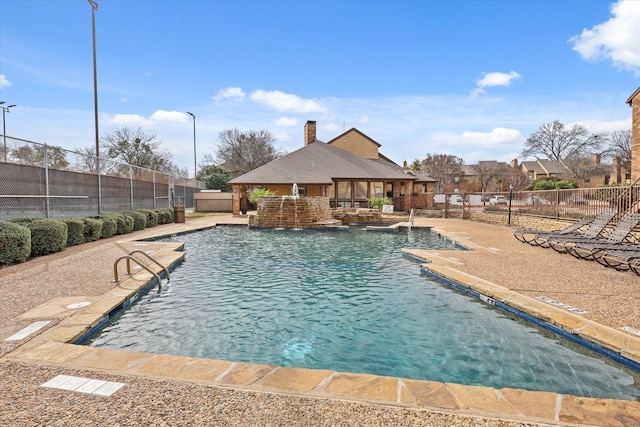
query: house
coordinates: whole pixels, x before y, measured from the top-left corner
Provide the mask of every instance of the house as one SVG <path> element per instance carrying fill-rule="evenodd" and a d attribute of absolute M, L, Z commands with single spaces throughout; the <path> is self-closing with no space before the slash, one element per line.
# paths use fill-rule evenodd
<path fill-rule="evenodd" d="M 233 191 L 233 213 L 238 214 L 241 210 L 241 206 L 247 199 L 247 192 L 254 187 L 260 187 L 272 191 L 277 195 L 291 195 L 293 184 L 297 184 L 299 196 L 325 196 L 329 198 L 331 207 L 368 207 L 368 199 L 375 197 L 390 197 L 393 201 L 395 210 L 404 211 L 409 209 L 416 179 L 415 175 L 406 171 L 401 167 L 379 152 L 380 144 L 354 127 L 328 142 L 319 141 L 316 137 L 316 121 L 307 121 L 304 128 L 304 146 L 287 155 L 270 162 L 230 181 Z"/>

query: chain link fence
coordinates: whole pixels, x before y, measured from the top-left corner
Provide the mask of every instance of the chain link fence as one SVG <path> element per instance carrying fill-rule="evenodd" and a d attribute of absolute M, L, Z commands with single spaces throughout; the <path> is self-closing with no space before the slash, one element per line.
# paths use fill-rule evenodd
<path fill-rule="evenodd" d="M 109 212 L 138 209 L 157 209 L 181 205 L 189 208 L 194 206 L 193 194 L 205 188 L 204 182 L 142 168 L 48 145 L 2 135 L 0 150 L 0 220 L 16 217 L 44 217 L 49 218 L 86 216 Z"/>

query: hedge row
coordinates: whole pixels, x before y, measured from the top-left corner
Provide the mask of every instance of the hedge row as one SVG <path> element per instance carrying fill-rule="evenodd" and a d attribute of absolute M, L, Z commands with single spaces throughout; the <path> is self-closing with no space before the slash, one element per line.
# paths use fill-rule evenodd
<path fill-rule="evenodd" d="M 30 258 L 62 251 L 67 247 L 136 231 L 161 224 L 167 224 L 175 221 L 172 207 L 154 210 L 143 209 L 114 213 L 106 213 L 101 215 L 83 218 L 46 219 L 42 218 L 16 218 L 6 221 L 0 220 L 0 265 L 7 265 L 23 262 Z"/>

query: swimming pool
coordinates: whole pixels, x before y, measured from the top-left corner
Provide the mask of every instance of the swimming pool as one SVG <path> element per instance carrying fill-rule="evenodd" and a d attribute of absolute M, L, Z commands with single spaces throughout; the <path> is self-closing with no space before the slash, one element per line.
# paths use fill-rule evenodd
<path fill-rule="evenodd" d="M 354 227 L 348 232 L 249 230 L 243 227 L 223 227 L 170 239 L 185 242 L 186 256 L 185 263 L 173 272 L 170 286 L 161 292 L 151 292 L 93 339 L 91 345 L 120 349 L 299 367 L 304 367 L 496 387 L 509 387 L 550 391 L 581 396 L 637 400 L 640 396 L 636 373 L 469 296 L 457 292 L 421 274 L 417 264 L 402 257 L 400 248 L 424 248 L 453 249 L 452 245 L 429 232 L 393 233 L 370 233 Z"/>

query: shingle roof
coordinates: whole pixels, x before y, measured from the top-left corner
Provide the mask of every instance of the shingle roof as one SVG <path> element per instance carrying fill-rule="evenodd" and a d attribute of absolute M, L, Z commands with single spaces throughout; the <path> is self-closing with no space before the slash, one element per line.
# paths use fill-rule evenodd
<path fill-rule="evenodd" d="M 565 174 L 569 172 L 568 168 L 561 162 L 552 160 L 544 159 L 539 159 L 538 162 L 548 173 L 553 174 Z"/>
<path fill-rule="evenodd" d="M 537 174 L 545 174 L 546 172 L 538 163 L 537 161 L 523 161 L 520 165 L 526 169 L 526 170 L 534 172 Z"/>
<path fill-rule="evenodd" d="M 407 175 L 401 167 L 392 162 L 381 158 L 375 159 L 367 159 L 317 140 L 287 155 L 270 162 L 230 181 L 229 184 L 289 184 L 293 183 L 304 184 L 331 184 L 333 179 L 363 179 L 388 180 L 393 179 L 400 180 L 415 179 L 415 176 Z"/>

